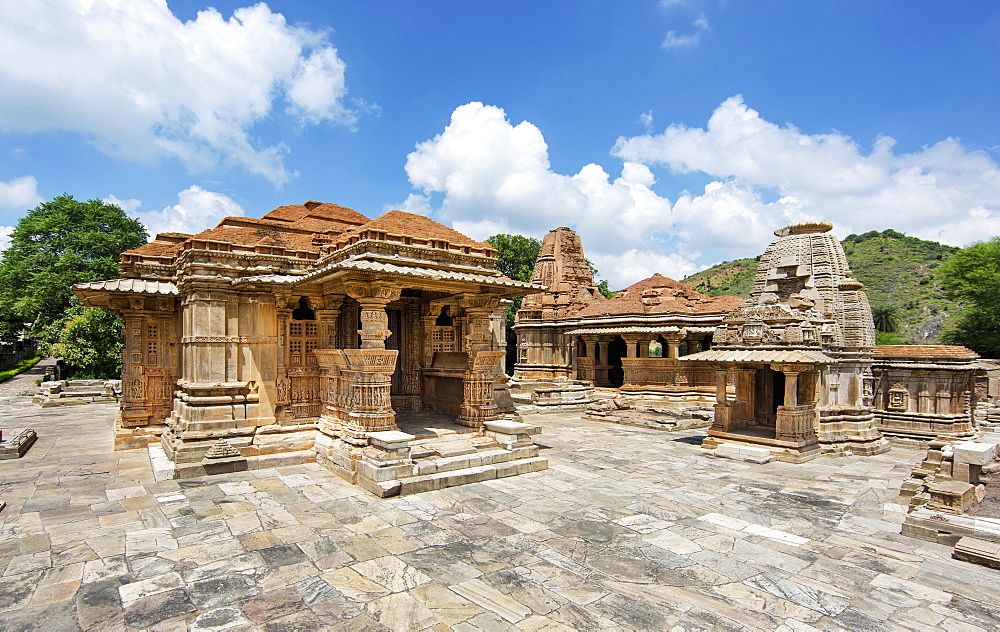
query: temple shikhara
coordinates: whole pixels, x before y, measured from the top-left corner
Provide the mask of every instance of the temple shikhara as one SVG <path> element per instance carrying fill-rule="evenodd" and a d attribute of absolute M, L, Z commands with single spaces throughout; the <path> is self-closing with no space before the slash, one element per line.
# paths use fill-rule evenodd
<path fill-rule="evenodd" d="M 756 445 L 784 460 L 798 461 L 814 457 L 822 451 L 872 455 L 890 449 L 877 426 L 873 406 L 875 380 L 871 370 L 875 333 L 872 315 L 862 284 L 854 279 L 841 244 L 832 233 L 829 222 L 799 222 L 775 231 L 777 238 L 762 254 L 748 305 L 732 310 L 713 334 L 713 349 L 688 356 L 682 360 L 710 367 L 717 373 L 718 388 L 715 420 L 708 432 L 707 446 L 733 442 Z M 732 380 L 736 388 L 731 399 L 725 385 Z"/>
<path fill-rule="evenodd" d="M 494 269 L 496 250 L 424 217 L 393 210 L 373 220 L 349 208 L 312 201 L 275 209 L 260 219 L 233 216 L 196 235 L 165 233 L 140 248 L 122 253 L 119 279 L 79 284 L 73 290 L 86 305 L 108 307 L 124 318 L 123 402 L 116 432 L 117 448 L 137 447 L 158 441 L 175 475 L 194 475 L 316 460 L 379 495 L 389 496 L 546 468 L 529 436 L 539 430 L 499 411 L 494 390 L 503 351 L 503 299 L 542 290 L 542 286 L 510 280 Z M 453 420 L 472 433 L 426 429 L 429 418 Z M 414 420 L 412 434 L 399 430 L 404 418 Z"/>

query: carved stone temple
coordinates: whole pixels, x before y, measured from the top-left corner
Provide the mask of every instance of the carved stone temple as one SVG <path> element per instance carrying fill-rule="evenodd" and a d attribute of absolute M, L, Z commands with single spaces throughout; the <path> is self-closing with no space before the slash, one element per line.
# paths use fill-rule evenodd
<path fill-rule="evenodd" d="M 607 299 L 597 290 L 579 238 L 570 228 L 561 227 L 552 231 L 544 238 L 531 281 L 546 286 L 547 290 L 526 296 L 517 315 L 518 359 L 513 376 L 516 381 L 564 379 L 586 381 L 602 387 L 620 387 L 623 392 L 648 392 L 683 398 L 714 394 L 714 373 L 679 362 L 679 356 L 710 348 L 713 333 L 729 311 L 743 304 L 743 300 L 732 296 L 708 297 L 683 284 L 658 274 L 638 282 Z M 663 357 L 649 357 L 652 343 L 659 343 Z"/>
<path fill-rule="evenodd" d="M 546 468 L 529 436 L 538 429 L 500 416 L 493 390 L 503 352 L 503 299 L 544 289 L 538 285 L 514 281 L 494 270 L 496 250 L 424 217 L 393 210 L 373 220 L 344 207 L 314 201 L 278 208 L 261 218 L 230 217 L 197 235 L 164 233 L 142 247 L 122 253 L 119 279 L 75 285 L 74 291 L 86 305 L 108 307 L 124 318 L 123 396 L 116 434 L 117 448 L 139 447 L 158 440 L 177 477 L 315 460 L 381 496 L 420 491 Z M 450 419 L 473 431 L 401 432 L 397 420 Z"/>
<path fill-rule="evenodd" d="M 877 426 L 873 408 L 874 378 L 871 370 L 875 333 L 871 311 L 861 283 L 854 279 L 842 247 L 826 221 L 797 222 L 774 232 L 778 238 L 768 246 L 760 260 L 749 304 L 731 311 L 713 334 L 713 349 L 680 358 L 716 371 L 717 393 L 714 422 L 703 445 L 708 448 L 731 442 L 767 450 L 777 460 L 804 461 L 824 452 L 870 455 L 888 450 L 889 445 Z M 735 381 L 735 396 L 730 397 L 727 384 Z"/>

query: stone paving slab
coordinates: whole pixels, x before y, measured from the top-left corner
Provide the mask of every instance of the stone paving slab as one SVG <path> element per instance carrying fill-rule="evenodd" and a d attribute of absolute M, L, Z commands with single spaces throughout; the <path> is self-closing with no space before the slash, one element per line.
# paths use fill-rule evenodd
<path fill-rule="evenodd" d="M 113 405 L 97 404 L 56 411 L 31 407 L 26 398 L 0 398 L 0 419 L 38 431 L 38 442 L 24 458 L 0 463 L 0 500 L 9 504 L 0 514 L 0 630 L 678 630 L 992 630 L 1000 628 L 1000 572 L 951 558 L 951 548 L 899 535 L 904 513 L 892 500 L 921 453 L 898 448 L 877 457 L 820 458 L 803 464 L 734 462 L 706 455 L 696 446 L 699 430 L 665 432 L 583 419 L 575 414 L 551 414 L 527 420 L 545 426 L 542 455 L 550 461 L 550 470 L 392 499 L 377 499 L 313 463 L 183 480 L 157 480 L 147 450 L 112 451 Z"/>

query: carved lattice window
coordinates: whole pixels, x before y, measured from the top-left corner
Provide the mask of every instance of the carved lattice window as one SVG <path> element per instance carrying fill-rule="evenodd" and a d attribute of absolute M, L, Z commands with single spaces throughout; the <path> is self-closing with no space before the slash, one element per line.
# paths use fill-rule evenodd
<path fill-rule="evenodd" d="M 310 352 L 319 347 L 319 330 L 318 323 L 311 321 L 299 321 L 293 320 L 289 322 L 288 339 L 289 366 L 301 366 L 313 363 Z"/>
<path fill-rule="evenodd" d="M 155 324 L 147 325 L 147 364 L 154 365 L 158 364 L 158 328 Z"/>
<path fill-rule="evenodd" d="M 435 326 L 432 331 L 432 351 L 451 352 L 455 351 L 455 331 L 454 327 L 446 326 Z"/>

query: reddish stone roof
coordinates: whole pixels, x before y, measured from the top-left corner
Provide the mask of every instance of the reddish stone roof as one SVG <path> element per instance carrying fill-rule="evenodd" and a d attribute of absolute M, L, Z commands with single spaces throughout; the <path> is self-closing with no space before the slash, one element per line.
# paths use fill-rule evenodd
<path fill-rule="evenodd" d="M 161 233 L 156 235 L 153 240 L 137 248 L 123 252 L 122 255 L 132 255 L 140 257 L 173 258 L 180 252 L 184 241 L 191 237 L 190 235 L 181 233 Z"/>
<path fill-rule="evenodd" d="M 310 201 L 303 204 L 281 206 L 266 214 L 262 219 L 275 221 L 296 222 L 307 218 L 311 218 L 323 221 L 329 224 L 343 224 L 338 233 L 352 226 L 358 226 L 370 221 L 367 217 L 352 209 L 333 204 Z"/>
<path fill-rule="evenodd" d="M 882 345 L 873 348 L 873 355 L 876 359 L 881 357 L 931 359 L 975 359 L 980 357 L 977 353 L 963 346 L 943 345 Z"/>
<path fill-rule="evenodd" d="M 384 233 L 386 237 L 393 241 L 415 240 L 424 241 L 433 240 L 446 242 L 451 245 L 471 248 L 487 256 L 496 257 L 496 250 L 486 243 L 476 241 L 425 216 L 392 210 L 358 227 L 344 233 L 335 240 L 335 248 L 341 248 L 365 238 L 372 233 Z"/>
<path fill-rule="evenodd" d="M 303 204 L 278 207 L 260 219 L 248 217 L 226 217 L 217 226 L 193 235 L 174 233 L 161 234 L 148 244 L 122 254 L 122 264 L 128 265 L 144 259 L 174 259 L 186 248 L 226 251 L 253 251 L 314 259 L 324 250 L 341 248 L 366 238 L 386 239 L 411 244 L 460 249 L 467 253 L 495 258 L 496 252 L 490 245 L 475 241 L 456 231 L 426 217 L 393 210 L 373 220 L 351 209 L 332 204 L 310 201 Z"/>
<path fill-rule="evenodd" d="M 601 316 L 634 314 L 686 313 L 690 314 L 728 312 L 744 304 L 743 299 L 731 296 L 711 297 L 700 293 L 688 286 L 657 273 L 624 289 L 614 297 L 604 302 L 590 305 L 579 311 L 575 316 Z"/>

